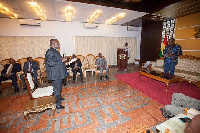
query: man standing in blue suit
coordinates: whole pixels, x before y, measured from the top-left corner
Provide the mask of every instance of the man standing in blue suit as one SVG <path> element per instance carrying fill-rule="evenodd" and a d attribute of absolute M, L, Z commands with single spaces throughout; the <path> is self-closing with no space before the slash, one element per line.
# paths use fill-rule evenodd
<path fill-rule="evenodd" d="M 174 75 L 175 69 L 176 64 L 177 66 L 178 60 L 178 56 L 181 55 L 182 55 L 182 49 L 180 45 L 176 44 L 175 45 L 175 40 L 174 38 L 170 38 L 168 42 L 168 44 L 164 51 L 164 64 L 163 69 L 164 67 L 164 72 L 167 74 Z"/>
<path fill-rule="evenodd" d="M 45 63 L 47 78 L 52 81 L 53 91 L 54 89 L 54 94 L 56 97 L 56 108 L 59 109 L 64 109 L 65 107 L 61 105 L 61 101 L 65 99 L 61 97 L 62 81 L 62 79 L 66 78 L 66 72 L 65 63 L 63 63 L 67 61 L 67 58 L 62 58 L 62 57 L 58 51 L 59 48 L 60 50 L 60 44 L 58 40 L 56 39 L 51 39 L 50 42 L 50 49 L 47 50 L 45 56 Z"/>

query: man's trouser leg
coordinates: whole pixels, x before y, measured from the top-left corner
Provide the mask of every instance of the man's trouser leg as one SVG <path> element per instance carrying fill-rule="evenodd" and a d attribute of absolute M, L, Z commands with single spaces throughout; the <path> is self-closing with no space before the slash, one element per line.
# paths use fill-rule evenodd
<path fill-rule="evenodd" d="M 34 79 L 34 83 L 37 84 L 37 78 L 38 74 L 37 73 L 33 73 L 32 75 Z"/>
<path fill-rule="evenodd" d="M 102 78 L 102 75 L 104 68 L 100 68 L 100 75 Z"/>
<path fill-rule="evenodd" d="M 173 62 L 169 64 L 169 70 L 171 75 L 174 75 L 175 70 L 175 66 L 178 64 L 175 62 Z"/>
<path fill-rule="evenodd" d="M 168 63 L 164 63 L 163 67 L 164 71 L 164 73 L 169 73 L 169 64 Z"/>
<path fill-rule="evenodd" d="M 9 77 L 12 81 L 12 86 L 16 89 L 18 89 L 17 81 L 17 77 L 16 74 L 13 74 Z"/>
<path fill-rule="evenodd" d="M 78 72 L 80 73 L 81 80 L 83 80 L 83 73 L 81 68 L 80 67 Z"/>
<path fill-rule="evenodd" d="M 21 78 L 24 88 L 26 86 L 24 76 L 23 78 L 24 74 L 22 74 L 21 76 L 20 74 L 20 80 Z"/>
<path fill-rule="evenodd" d="M 60 106 L 61 104 L 61 96 L 60 92 L 61 94 L 62 84 L 62 79 L 56 79 L 58 80 L 53 80 L 52 82 L 54 93 L 54 97 L 55 95 L 57 100 L 56 101 L 56 106 Z"/>
<path fill-rule="evenodd" d="M 71 71 L 73 72 L 73 79 L 75 82 L 76 79 L 77 71 L 75 70 Z"/>

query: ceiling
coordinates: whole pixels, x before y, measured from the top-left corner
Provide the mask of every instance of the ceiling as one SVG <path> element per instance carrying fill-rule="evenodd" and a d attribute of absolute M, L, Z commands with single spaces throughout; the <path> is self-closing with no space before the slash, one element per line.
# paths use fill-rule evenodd
<path fill-rule="evenodd" d="M 74 8 L 74 14 L 73 12 L 72 22 L 78 22 L 83 23 L 87 22 L 87 18 L 93 13 L 95 9 L 100 9 L 103 11 L 102 14 L 94 23 L 99 24 L 105 24 L 106 20 L 118 14 L 118 13 L 125 12 L 126 15 L 125 18 L 120 20 L 113 24 L 115 24 L 120 25 L 127 22 L 145 15 L 146 14 L 148 14 L 144 12 L 140 12 L 126 9 L 117 8 L 113 7 L 106 7 L 106 6 L 90 4 L 78 2 L 73 2 L 62 0 L 34 0 L 39 3 L 42 9 L 47 17 L 47 21 L 58 21 L 65 22 L 65 7 L 71 3 L 71 4 Z M 1 3 L 5 6 L 9 8 L 9 9 L 17 14 L 19 19 L 35 19 L 35 20 L 39 19 L 39 17 L 35 15 L 35 14 L 29 6 L 27 2 L 27 0 L 1 0 Z M 0 18 L 7 18 L 9 17 L 5 15 L 0 13 Z"/>
<path fill-rule="evenodd" d="M 87 19 L 92 13 L 96 9 L 102 9 L 102 15 L 93 23 L 98 24 L 105 24 L 106 20 L 118 14 L 118 13 L 125 12 L 126 15 L 125 18 L 118 21 L 113 24 L 119 25 L 123 25 L 140 26 L 139 23 L 141 21 L 137 20 L 140 19 L 144 16 L 155 14 L 161 18 L 161 16 L 166 17 L 177 17 L 177 15 L 177 13 L 173 13 L 177 10 L 179 10 L 179 14 L 190 10 L 186 10 L 186 8 L 196 7 L 195 8 L 196 13 L 200 10 L 199 6 L 200 0 L 183 0 L 180 2 L 181 0 L 73 0 L 69 1 L 63 0 L 33 0 L 39 3 L 42 9 L 47 17 L 47 21 L 56 21 L 65 22 L 65 7 L 71 3 L 75 10 L 72 18 L 72 22 L 86 23 Z M 12 11 L 18 14 L 18 19 L 30 19 L 39 20 L 39 17 L 35 15 L 35 14 L 29 6 L 26 0 L 0 0 L 0 4 L 1 3 Z M 0 13 L 0 18 L 8 18 L 7 16 Z M 193 4 L 189 6 L 184 6 L 186 5 L 192 1 Z M 191 11 L 186 14 L 193 13 L 194 8 L 192 8 Z M 171 14 L 176 14 L 176 15 L 169 15 L 169 9 L 171 12 Z M 194 1 L 198 1 L 195 4 Z M 140 1 L 136 3 L 135 1 Z M 178 6 L 174 6 L 178 4 Z M 178 7 L 181 6 L 181 8 Z"/>

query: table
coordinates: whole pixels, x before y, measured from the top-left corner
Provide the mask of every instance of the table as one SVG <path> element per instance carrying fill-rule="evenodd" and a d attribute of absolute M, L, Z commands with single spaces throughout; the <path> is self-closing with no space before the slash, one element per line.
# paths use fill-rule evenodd
<path fill-rule="evenodd" d="M 145 71 L 141 71 L 139 72 L 141 77 L 141 75 L 142 75 L 152 79 L 154 79 L 158 81 L 160 81 L 166 83 L 167 88 L 166 86 L 166 93 L 170 83 L 179 82 L 179 87 L 180 85 L 183 80 L 180 76 L 174 76 L 172 77 L 174 78 L 170 79 L 163 78 L 163 73 L 158 72 L 154 71 L 152 71 L 148 73 Z"/>
<path fill-rule="evenodd" d="M 54 117 L 55 113 L 56 107 L 56 97 L 54 96 L 49 96 L 47 97 L 43 97 L 35 99 L 28 101 L 29 102 L 25 105 L 23 113 L 26 120 L 30 120 L 29 115 L 30 113 L 34 113 L 41 112 L 47 109 L 51 108 L 54 111 L 52 112 Z"/>

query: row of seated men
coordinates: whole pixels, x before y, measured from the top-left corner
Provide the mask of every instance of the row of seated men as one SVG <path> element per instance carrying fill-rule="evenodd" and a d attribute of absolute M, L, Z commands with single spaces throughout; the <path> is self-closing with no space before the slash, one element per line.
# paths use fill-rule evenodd
<path fill-rule="evenodd" d="M 1 87 L 1 82 L 6 80 L 11 79 L 12 81 L 12 85 L 15 89 L 15 93 L 19 91 L 19 88 L 17 84 L 17 72 L 20 72 L 21 70 L 21 65 L 18 63 L 12 58 L 10 58 L 9 61 L 9 63 L 5 65 L 3 70 L 1 72 L 0 81 L 0 85 Z M 39 65 L 37 61 L 33 61 L 32 57 L 28 57 L 27 60 L 28 61 L 24 63 L 23 69 L 23 73 L 20 77 L 23 83 L 24 89 L 27 89 L 25 83 L 24 76 L 27 72 L 32 74 L 33 80 L 34 78 L 35 87 L 38 87 L 37 80 L 38 74 L 38 70 L 40 69 Z M 72 82 L 75 83 L 77 72 L 80 73 L 81 81 L 82 83 L 83 81 L 83 77 L 82 64 L 80 60 L 81 59 L 77 59 L 75 54 L 73 54 L 72 57 L 71 61 L 68 63 L 67 67 L 71 67 L 71 71 L 73 72 L 73 78 Z M 100 70 L 100 80 L 102 80 L 102 76 L 103 70 L 106 70 L 106 74 L 105 78 L 108 79 L 109 79 L 108 74 L 108 69 L 106 59 L 102 58 L 102 54 L 100 52 L 99 54 L 99 58 L 96 59 L 97 70 Z M 68 76 L 69 75 L 66 70 L 66 76 Z M 64 82 L 64 85 L 66 85 L 66 79 Z M 0 88 L 0 93 L 2 93 L 1 90 Z"/>

